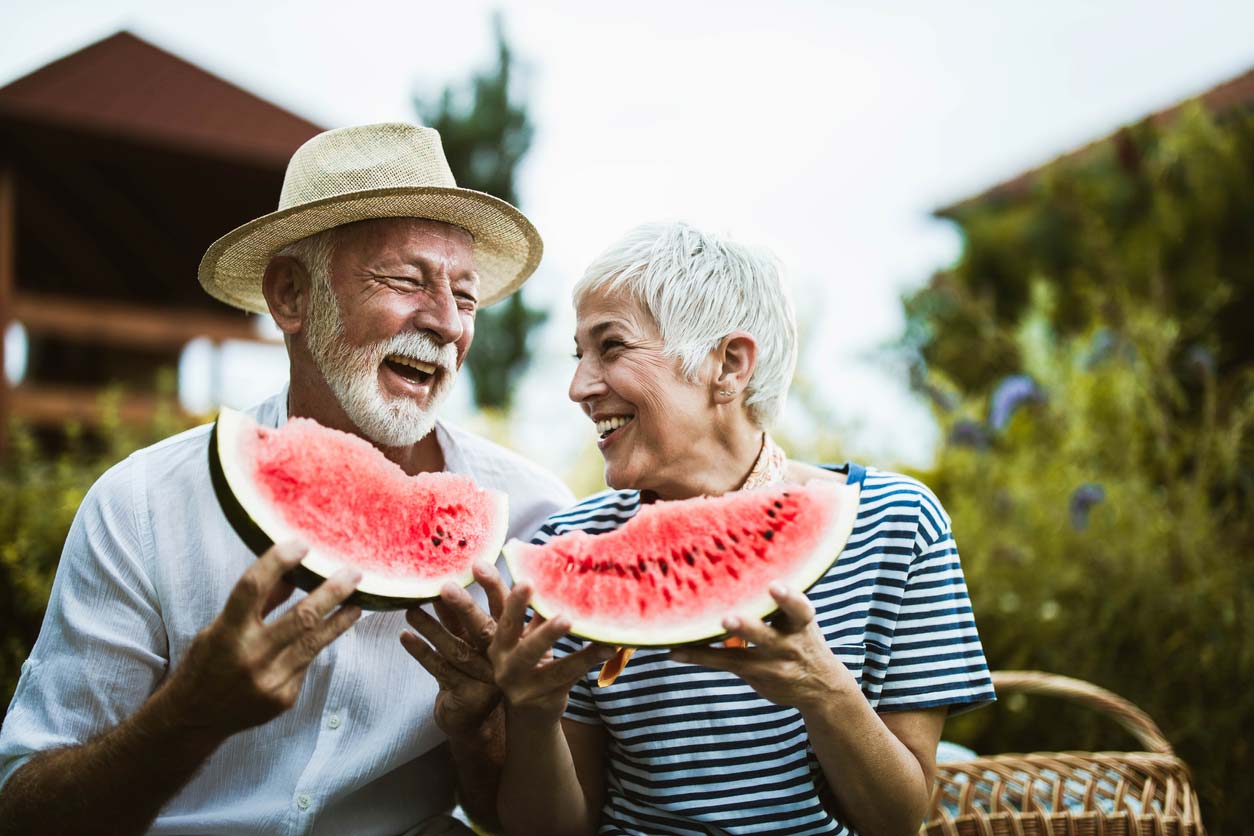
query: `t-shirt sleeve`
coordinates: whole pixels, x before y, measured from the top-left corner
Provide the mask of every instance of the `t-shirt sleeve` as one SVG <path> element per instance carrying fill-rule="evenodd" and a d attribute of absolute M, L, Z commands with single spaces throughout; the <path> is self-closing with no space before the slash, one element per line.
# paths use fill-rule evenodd
<path fill-rule="evenodd" d="M 893 634 L 892 648 L 877 709 L 884 711 L 912 710 L 949 705 L 951 716 L 990 703 L 995 697 L 984 652 L 979 638 L 949 517 L 931 492 L 923 489 L 920 495 L 918 527 L 911 562 Z"/>
<path fill-rule="evenodd" d="M 24 666 L 0 733 L 0 785 L 35 753 L 80 744 L 113 727 L 135 712 L 156 688 L 167 668 L 168 644 L 145 554 L 150 550 L 144 518 L 143 485 L 136 477 L 134 456 L 111 469 L 90 490 L 80 506 L 67 537 L 38 640 Z"/>

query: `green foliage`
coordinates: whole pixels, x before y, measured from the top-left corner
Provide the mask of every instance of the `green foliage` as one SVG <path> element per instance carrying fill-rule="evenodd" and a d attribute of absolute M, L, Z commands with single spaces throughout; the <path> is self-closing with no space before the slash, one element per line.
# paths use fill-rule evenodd
<path fill-rule="evenodd" d="M 1244 112 L 1219 123 L 1195 106 L 1165 128 L 1140 124 L 1074 162 L 1051 166 L 1024 196 L 965 205 L 954 213 L 967 239 L 961 261 L 905 302 L 910 321 L 906 342 L 917 361 L 913 382 L 930 397 L 948 438 L 932 471 L 919 475 L 935 489 L 952 515 L 982 638 L 993 669 L 1041 669 L 1086 679 L 1123 695 L 1150 713 L 1194 773 L 1208 830 L 1216 834 L 1245 832 L 1254 800 L 1250 728 L 1254 721 L 1254 478 L 1254 241 L 1254 117 Z M 955 721 L 946 734 L 983 752 L 1139 747 L 1107 719 L 1037 701 L 1018 699 Z M 1009 392 L 1009 375 L 1029 375 L 1037 396 L 1022 400 L 1003 422 L 985 418 Z"/>
<path fill-rule="evenodd" d="M 459 186 L 484 191 L 517 206 L 515 171 L 530 147 L 533 131 L 524 104 L 513 99 L 512 55 L 504 35 L 502 19 L 498 13 L 494 21 L 497 51 L 496 67 L 475 76 L 464 90 L 445 89 L 437 105 L 415 104 L 426 124 L 440 132 L 445 153 Z M 514 384 L 529 364 L 528 335 L 546 319 L 546 313 L 527 306 L 520 291 L 496 307 L 481 310 L 477 316 L 475 340 L 467 359 L 475 401 L 482 408 L 508 409 Z"/>
<path fill-rule="evenodd" d="M 0 704 L 7 705 L 17 684 L 20 668 L 36 639 L 64 542 L 73 518 L 89 487 L 106 469 L 136 449 L 186 427 L 186 421 L 176 412 L 172 396 L 163 397 L 151 421 L 140 427 L 127 426 L 120 418 L 121 391 L 112 391 L 102 401 L 103 422 L 89 432 L 78 426 L 67 427 L 60 451 L 52 453 L 42 448 L 30 430 L 15 423 L 10 426 L 9 449 L 0 461 L 0 667 Z"/>

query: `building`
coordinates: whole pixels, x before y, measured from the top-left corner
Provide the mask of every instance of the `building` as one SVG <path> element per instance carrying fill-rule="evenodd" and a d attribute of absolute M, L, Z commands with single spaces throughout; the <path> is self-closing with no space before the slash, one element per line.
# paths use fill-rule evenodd
<path fill-rule="evenodd" d="M 158 369 L 176 366 L 181 349 L 192 339 L 260 340 L 256 319 L 212 300 L 195 280 L 200 257 L 211 242 L 239 224 L 275 209 L 287 160 L 295 149 L 321 128 L 127 32 L 120 32 L 41 68 L 0 89 L 0 335 L 15 321 L 21 324 L 28 341 L 26 372 L 21 384 L 11 387 L 0 372 L 0 448 L 10 415 L 37 427 L 96 420 L 102 388 L 120 381 L 126 388 L 122 417 L 138 419 L 150 412 Z"/>

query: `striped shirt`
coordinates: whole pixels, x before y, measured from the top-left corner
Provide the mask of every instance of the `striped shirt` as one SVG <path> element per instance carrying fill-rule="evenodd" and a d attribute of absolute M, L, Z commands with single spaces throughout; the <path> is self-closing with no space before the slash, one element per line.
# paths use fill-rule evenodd
<path fill-rule="evenodd" d="M 828 813 L 819 797 L 830 793 L 798 710 L 767 702 L 734 674 L 668 661 L 664 650 L 640 649 L 611 687 L 598 688 L 595 669 L 574 684 L 564 717 L 605 727 L 608 765 L 599 834 L 844 834 L 853 832 Z M 854 530 L 838 561 L 808 593 L 828 645 L 859 682 L 865 698 L 880 713 L 949 705 L 951 714 L 991 702 L 994 697 L 948 518 L 935 496 L 917 480 L 849 463 L 842 468 L 851 484 L 863 484 Z M 619 528 L 641 508 L 637 491 L 605 491 L 549 518 L 532 541 L 538 543 L 575 530 L 600 533 Z M 581 641 L 566 636 L 554 649 L 558 657 L 579 650 Z"/>

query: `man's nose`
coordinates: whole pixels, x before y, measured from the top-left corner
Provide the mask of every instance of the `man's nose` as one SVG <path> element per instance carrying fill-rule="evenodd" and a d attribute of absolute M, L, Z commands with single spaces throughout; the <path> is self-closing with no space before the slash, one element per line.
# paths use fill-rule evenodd
<path fill-rule="evenodd" d="M 455 296 L 450 289 L 446 288 L 434 289 L 423 297 L 422 303 L 418 305 L 413 314 L 413 321 L 416 329 L 431 332 L 441 343 L 454 343 L 461 339 L 464 332 L 464 327 Z"/>

